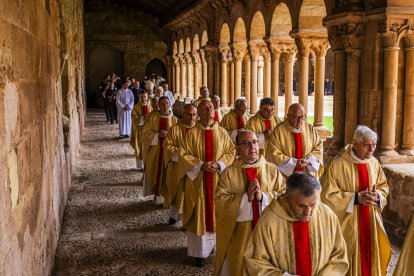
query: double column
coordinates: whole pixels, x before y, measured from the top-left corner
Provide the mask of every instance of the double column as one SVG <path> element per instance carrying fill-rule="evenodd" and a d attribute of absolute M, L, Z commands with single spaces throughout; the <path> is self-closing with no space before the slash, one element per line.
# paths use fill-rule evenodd
<path fill-rule="evenodd" d="M 194 70 L 193 79 L 193 87 L 194 97 L 195 99 L 199 97 L 199 91 L 201 86 L 200 81 L 201 80 L 200 75 L 201 69 L 200 71 L 201 64 L 201 60 L 200 55 L 198 51 L 193 51 L 191 54 L 193 61 L 193 72 Z"/>
<path fill-rule="evenodd" d="M 183 53 L 179 55 L 181 67 L 180 72 L 181 70 L 181 78 L 180 82 L 181 86 L 180 87 L 181 89 L 180 94 L 183 100 L 187 97 L 187 68 L 186 59 Z"/>
<path fill-rule="evenodd" d="M 233 103 L 237 99 L 241 97 L 242 79 L 242 62 L 246 54 L 246 51 L 247 45 L 244 43 L 240 44 L 233 44 L 232 50 L 233 50 L 234 75 L 234 98 Z"/>
<path fill-rule="evenodd" d="M 250 42 L 249 44 L 250 64 L 250 113 L 256 113 L 257 111 L 257 101 L 258 81 L 258 70 L 257 70 L 260 51 L 259 46 L 254 43 Z"/>
<path fill-rule="evenodd" d="M 401 154 L 410 155 L 414 155 L 414 121 L 412 117 L 414 113 L 414 31 L 409 31 L 405 38 L 406 45 L 405 52 L 406 60 L 405 69 L 405 90 L 404 103 L 403 138 Z"/>
<path fill-rule="evenodd" d="M 227 69 L 228 65 L 228 61 L 230 57 L 231 53 L 230 52 L 230 47 L 227 45 L 219 45 L 220 57 L 220 94 L 221 102 L 223 106 L 227 106 L 227 100 L 229 99 L 228 90 L 228 73 L 227 75 L 228 70 Z"/>
<path fill-rule="evenodd" d="M 174 87 L 174 92 L 179 94 L 180 96 L 181 94 L 181 68 L 180 59 L 178 56 L 174 56 L 174 75 L 175 79 L 173 87 Z"/>

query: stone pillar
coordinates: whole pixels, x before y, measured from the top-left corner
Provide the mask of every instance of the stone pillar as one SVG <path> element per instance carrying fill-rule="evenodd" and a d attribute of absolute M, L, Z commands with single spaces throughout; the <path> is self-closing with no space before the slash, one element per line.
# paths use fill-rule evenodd
<path fill-rule="evenodd" d="M 194 93 L 194 97 L 195 99 L 199 97 L 199 90 L 201 86 L 200 83 L 200 64 L 201 62 L 199 54 L 197 51 L 193 51 L 192 53 L 194 73 L 193 89 Z"/>
<path fill-rule="evenodd" d="M 186 61 L 187 67 L 187 97 L 193 98 L 194 93 L 193 92 L 193 67 L 192 56 L 189 54 L 185 54 Z"/>
<path fill-rule="evenodd" d="M 181 77 L 180 62 L 180 58 L 176 57 L 174 60 L 175 70 L 175 89 L 177 90 L 173 91 L 181 95 Z"/>
<path fill-rule="evenodd" d="M 308 94 L 309 72 L 309 57 L 311 48 L 310 41 L 300 38 L 295 40 L 298 46 L 299 62 L 300 67 L 299 78 L 299 103 L 305 107 L 306 113 L 308 112 Z"/>
<path fill-rule="evenodd" d="M 211 91 L 216 88 L 215 87 L 215 69 L 216 51 L 216 47 L 209 45 L 203 46 L 207 65 L 207 86 L 210 91 Z M 219 93 L 216 90 L 215 93 Z"/>
<path fill-rule="evenodd" d="M 279 68 L 280 64 L 279 63 L 281 52 L 278 48 L 276 44 L 269 41 L 268 42 L 268 47 L 270 51 L 271 55 L 271 97 L 275 102 L 275 106 L 278 113 L 278 106 L 279 86 Z"/>
<path fill-rule="evenodd" d="M 329 131 L 324 127 L 323 120 L 323 111 L 324 91 L 325 69 L 325 59 L 326 53 L 329 47 L 329 44 L 327 40 L 320 40 L 314 45 L 314 49 L 316 57 L 315 69 L 316 73 L 315 78 L 315 91 L 314 124 L 315 128 L 320 132 L 326 132 L 321 136 L 325 138 L 329 136 Z"/>
<path fill-rule="evenodd" d="M 186 60 L 184 56 L 182 54 L 180 58 L 181 68 L 181 82 L 180 80 L 181 85 L 181 89 L 180 94 L 183 100 L 186 96 L 187 98 L 187 69 Z"/>
<path fill-rule="evenodd" d="M 201 74 L 202 78 L 201 85 L 203 86 L 207 86 L 207 62 L 205 58 L 205 54 L 203 50 L 201 48 L 199 51 L 201 62 Z"/>
<path fill-rule="evenodd" d="M 229 106 L 234 106 L 235 98 L 235 64 L 231 57 L 230 64 L 230 97 Z"/>
<path fill-rule="evenodd" d="M 253 46 L 251 45 L 249 46 L 251 65 L 251 72 L 250 101 L 250 113 L 253 113 L 252 114 L 257 112 L 257 100 L 258 80 L 258 64 L 259 50 L 257 46 Z"/>
<path fill-rule="evenodd" d="M 250 55 L 246 54 L 244 58 L 245 77 L 245 97 L 249 104 L 252 101 L 250 101 L 251 99 L 250 95 L 251 93 L 250 87 L 251 81 L 251 68 Z M 252 113 L 251 111 L 250 113 Z"/>
<path fill-rule="evenodd" d="M 405 68 L 405 84 L 404 103 L 403 136 L 402 149 L 399 153 L 406 155 L 414 155 L 414 122 L 413 118 L 414 110 L 414 34 L 411 30 L 405 37 L 407 48 L 405 48 L 405 57 L 406 61 Z"/>
<path fill-rule="evenodd" d="M 228 88 L 227 84 L 228 80 L 227 73 L 227 64 L 229 48 L 228 46 L 224 47 L 225 46 L 219 46 L 220 48 L 220 95 L 221 103 L 227 106 L 228 92 Z"/>
<path fill-rule="evenodd" d="M 238 45 L 233 44 L 233 53 L 234 73 L 234 100 L 235 100 L 241 97 L 242 77 L 242 63 L 243 59 L 246 54 L 246 44 Z"/>
<path fill-rule="evenodd" d="M 165 56 L 167 68 L 167 80 L 172 90 L 173 88 L 173 68 L 174 68 L 173 64 L 173 60 L 171 55 L 167 55 Z"/>
<path fill-rule="evenodd" d="M 271 97 L 271 63 L 269 55 L 268 55 L 264 57 L 264 97 Z"/>
<path fill-rule="evenodd" d="M 382 156 L 393 156 L 398 154 L 395 151 L 396 137 L 395 139 L 396 125 L 397 97 L 398 79 L 398 60 L 399 50 L 397 36 L 396 32 L 387 29 L 382 35 L 383 49 L 384 60 L 383 101 L 382 120 L 381 143 L 380 148 Z"/>
<path fill-rule="evenodd" d="M 263 59 L 259 58 L 257 62 L 257 93 L 258 97 L 263 97 L 264 77 L 263 79 L 264 74 L 263 73 L 264 64 Z"/>
<path fill-rule="evenodd" d="M 287 52 L 289 53 L 285 53 L 285 115 L 287 114 L 288 108 L 292 103 L 293 101 L 293 68 L 295 60 L 296 54 L 296 52 Z"/>

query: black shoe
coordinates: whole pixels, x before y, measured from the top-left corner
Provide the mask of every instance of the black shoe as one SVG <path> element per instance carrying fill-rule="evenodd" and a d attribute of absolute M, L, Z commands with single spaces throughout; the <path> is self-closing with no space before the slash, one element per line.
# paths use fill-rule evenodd
<path fill-rule="evenodd" d="M 120 135 L 119 138 L 120 139 L 122 139 L 126 137 L 124 135 Z"/>
<path fill-rule="evenodd" d="M 171 216 L 168 222 L 169 225 L 173 225 L 177 223 L 177 221 L 173 218 Z"/>
<path fill-rule="evenodd" d="M 124 138 L 129 138 L 129 135 L 125 135 Z"/>
<path fill-rule="evenodd" d="M 204 258 L 196 258 L 195 261 L 195 265 L 196 267 L 200 267 L 200 268 L 204 266 Z"/>

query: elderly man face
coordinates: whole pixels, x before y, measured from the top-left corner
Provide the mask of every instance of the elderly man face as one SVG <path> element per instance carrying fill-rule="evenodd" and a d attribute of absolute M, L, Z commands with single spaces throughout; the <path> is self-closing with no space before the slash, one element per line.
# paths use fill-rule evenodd
<path fill-rule="evenodd" d="M 166 115 L 168 115 L 170 108 L 170 103 L 168 99 L 167 98 L 163 98 L 159 100 L 158 105 L 159 110 L 161 114 Z"/>
<path fill-rule="evenodd" d="M 368 138 L 366 138 L 359 141 L 353 140 L 353 148 L 354 152 L 357 156 L 359 158 L 362 160 L 371 158 L 376 148 L 377 142 L 376 140 L 372 140 Z"/>
<path fill-rule="evenodd" d="M 199 117 L 202 122 L 206 122 L 210 120 L 214 120 L 214 107 L 212 102 L 208 100 L 203 100 L 198 106 L 197 112 Z"/>
<path fill-rule="evenodd" d="M 266 105 L 261 106 L 259 111 L 263 118 L 265 119 L 269 119 L 274 116 L 275 112 L 275 107 L 273 105 L 269 105 L 265 104 Z"/>
<path fill-rule="evenodd" d="M 306 116 L 304 107 L 300 104 L 294 104 L 289 107 L 287 117 L 288 120 L 290 125 L 295 128 L 298 129 L 302 127 L 303 126 L 303 122 L 306 120 Z"/>
<path fill-rule="evenodd" d="M 313 213 L 317 206 L 320 194 L 320 192 L 317 192 L 310 196 L 305 196 L 300 189 L 296 189 L 287 194 L 290 207 L 295 217 L 301 221 L 308 221 L 311 217 Z"/>
<path fill-rule="evenodd" d="M 160 89 L 158 87 L 155 91 L 155 95 L 158 97 L 160 97 L 164 96 L 164 93 L 163 89 Z"/>
<path fill-rule="evenodd" d="M 251 131 L 243 131 L 238 134 L 238 136 L 236 140 L 237 143 L 236 148 L 237 152 L 244 161 L 248 163 L 253 163 L 259 159 L 259 145 L 258 140 L 256 134 Z"/>
<path fill-rule="evenodd" d="M 207 87 L 201 87 L 200 90 L 200 94 L 202 98 L 206 98 L 209 97 L 209 91 Z"/>
<path fill-rule="evenodd" d="M 167 90 L 168 92 L 168 84 L 166 83 L 165 82 L 162 86 L 162 87 L 164 91 L 164 94 Z"/>
<path fill-rule="evenodd" d="M 148 94 L 146 93 L 141 93 L 140 96 L 140 100 L 142 103 L 146 103 L 148 100 Z"/>
<path fill-rule="evenodd" d="M 197 118 L 197 112 L 195 107 L 194 106 L 190 106 L 186 108 L 183 111 L 182 115 L 184 124 L 188 126 L 192 126 L 194 125 Z"/>
<path fill-rule="evenodd" d="M 213 105 L 215 109 L 218 109 L 220 105 L 220 98 L 217 96 L 213 96 L 212 101 Z"/>
<path fill-rule="evenodd" d="M 246 103 L 242 102 L 240 105 L 235 107 L 235 111 L 237 115 L 241 116 L 244 115 L 245 111 L 246 113 L 247 107 Z"/>

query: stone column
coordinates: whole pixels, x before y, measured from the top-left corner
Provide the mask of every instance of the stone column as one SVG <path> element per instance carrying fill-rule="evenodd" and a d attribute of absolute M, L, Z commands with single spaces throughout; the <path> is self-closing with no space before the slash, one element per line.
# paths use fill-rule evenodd
<path fill-rule="evenodd" d="M 295 52 L 291 52 L 285 53 L 285 115 L 287 114 L 288 108 L 292 103 L 293 101 L 293 68 L 295 60 L 296 54 L 296 50 Z"/>
<path fill-rule="evenodd" d="M 407 47 L 405 50 L 406 55 L 405 74 L 405 82 L 404 105 L 404 113 L 403 138 L 402 149 L 399 153 L 406 155 L 414 155 L 414 122 L 413 118 L 414 110 L 414 31 L 410 31 L 406 36 L 405 40 Z"/>
<path fill-rule="evenodd" d="M 244 57 L 246 53 L 246 46 L 244 45 L 241 47 L 237 47 L 233 46 L 233 52 L 234 72 L 234 98 L 235 100 L 241 97 L 242 77 L 242 62 Z"/>
<path fill-rule="evenodd" d="M 200 83 L 200 64 L 201 62 L 199 54 L 197 51 L 193 51 L 192 53 L 194 73 L 194 80 L 193 84 L 194 97 L 195 99 L 199 97 L 199 90 L 201 86 Z"/>
<path fill-rule="evenodd" d="M 258 69 L 257 64 L 258 66 L 259 49 L 258 47 L 254 45 L 250 45 L 249 47 L 251 64 L 251 72 L 250 101 L 250 113 L 254 114 L 255 113 L 257 112 L 257 100 L 258 80 Z"/>
<path fill-rule="evenodd" d="M 189 53 L 185 54 L 185 55 L 187 67 L 187 97 L 193 98 L 193 66 L 192 57 Z"/>
<path fill-rule="evenodd" d="M 171 55 L 167 55 L 165 56 L 167 68 L 167 81 L 170 85 L 171 89 L 173 89 L 173 68 L 174 68 L 173 64 L 173 60 Z"/>
<path fill-rule="evenodd" d="M 393 156 L 398 154 L 395 151 L 396 137 L 395 139 L 396 125 L 397 97 L 398 79 L 398 60 L 399 50 L 397 37 L 398 36 L 395 31 L 391 31 L 386 29 L 382 36 L 383 47 L 384 63 L 383 98 L 382 123 L 381 140 L 380 138 L 381 146 L 380 144 L 381 155 L 386 156 Z"/>
<path fill-rule="evenodd" d="M 184 100 L 185 97 L 187 97 L 187 69 L 186 60 L 183 54 L 180 58 L 181 68 L 181 93 L 180 93 L 183 100 Z"/>
<path fill-rule="evenodd" d="M 275 102 L 276 109 L 278 112 L 278 106 L 279 86 L 279 68 L 280 64 L 279 63 L 281 52 L 278 48 L 276 44 L 269 41 L 268 42 L 268 47 L 270 51 L 271 55 L 271 97 Z"/>
<path fill-rule="evenodd" d="M 326 53 L 329 47 L 329 44 L 327 40 L 320 40 L 314 44 L 314 51 L 316 56 L 315 71 L 315 96 L 314 119 L 314 125 L 318 132 L 329 132 L 326 128 L 323 123 L 323 111 L 324 91 L 325 69 L 325 59 Z M 326 137 L 330 135 L 327 133 L 323 135 L 320 135 Z"/>
<path fill-rule="evenodd" d="M 207 86 L 207 62 L 205 58 L 205 54 L 203 50 L 201 49 L 199 50 L 201 62 L 202 80 L 201 85 L 203 86 Z"/>
<path fill-rule="evenodd" d="M 258 97 L 263 97 L 264 77 L 263 79 L 264 74 L 263 73 L 264 63 L 262 58 L 259 58 L 257 62 L 257 91 Z"/>
<path fill-rule="evenodd" d="M 250 87 L 251 81 L 251 68 L 250 55 L 248 54 L 246 54 L 244 58 L 245 77 L 245 97 L 249 104 L 251 101 L 250 102 L 251 96 L 250 98 L 251 91 Z M 252 113 L 251 110 L 250 113 Z"/>
<path fill-rule="evenodd" d="M 205 57 L 207 65 L 207 86 L 210 91 L 211 91 L 216 88 L 215 87 L 215 69 L 216 51 L 216 47 L 215 47 L 211 45 L 205 45 L 203 50 L 205 54 Z M 217 93 L 217 91 L 214 92 Z"/>
<path fill-rule="evenodd" d="M 265 58 L 264 56 L 264 97 L 270 97 L 271 95 L 271 61 L 269 56 L 268 54 Z"/>
<path fill-rule="evenodd" d="M 174 61 L 175 67 L 175 89 L 177 90 L 173 91 L 181 95 L 181 77 L 180 62 L 180 58 L 176 57 L 175 57 Z"/>
<path fill-rule="evenodd" d="M 230 95 L 229 106 L 234 106 L 235 98 L 235 64 L 232 59 L 231 57 L 230 59 Z"/>
<path fill-rule="evenodd" d="M 221 103 L 227 105 L 228 92 L 227 87 L 227 63 L 229 48 L 228 46 L 224 47 L 225 46 L 219 46 L 220 48 L 220 95 Z"/>
<path fill-rule="evenodd" d="M 302 38 L 295 39 L 298 46 L 299 62 L 300 67 L 299 80 L 299 103 L 305 107 L 306 113 L 308 112 L 308 94 L 309 72 L 309 58 L 311 47 L 311 42 Z"/>

